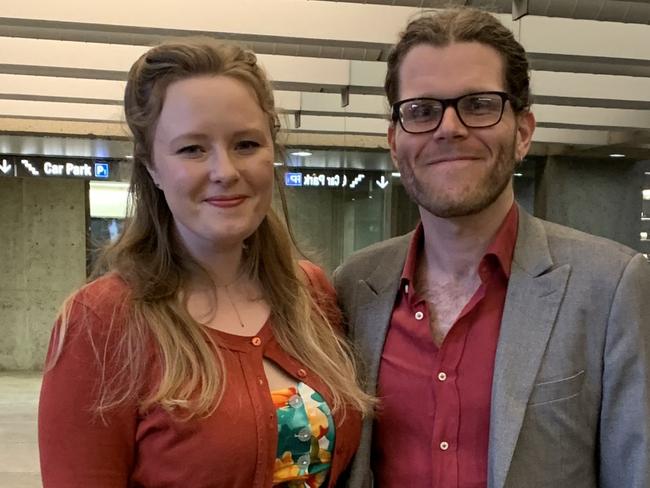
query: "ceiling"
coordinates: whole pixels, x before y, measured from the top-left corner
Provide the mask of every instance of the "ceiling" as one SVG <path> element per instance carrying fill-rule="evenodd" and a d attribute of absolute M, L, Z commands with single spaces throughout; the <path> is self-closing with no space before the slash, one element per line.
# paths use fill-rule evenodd
<path fill-rule="evenodd" d="M 650 2 L 607 0 L 388 0 L 349 2 L 330 0 L 224 0 L 220 2 L 153 0 L 95 2 L 90 9 L 87 0 L 23 0 L 3 3 L 0 9 L 0 135 L 0 151 L 11 134 L 11 147 L 27 153 L 27 147 L 41 147 L 55 154 L 79 145 L 60 143 L 68 138 L 89 141 L 85 150 L 97 146 L 96 139 L 123 141 L 128 138 L 121 106 L 126 74 L 132 62 L 150 46 L 166 38 L 202 34 L 245 44 L 255 50 L 274 83 L 277 104 L 282 112 L 283 137 L 287 145 L 297 147 L 335 148 L 344 151 L 386 149 L 387 109 L 382 92 L 386 54 L 409 19 L 424 10 L 452 4 L 488 8 L 510 27 L 531 56 L 535 116 L 538 122 L 533 150 L 536 155 L 561 154 L 600 156 L 618 152 L 647 160 L 650 156 Z M 125 157 L 129 144 L 110 144 L 112 157 Z M 51 144 L 33 144 L 34 136 L 50 138 Z"/>

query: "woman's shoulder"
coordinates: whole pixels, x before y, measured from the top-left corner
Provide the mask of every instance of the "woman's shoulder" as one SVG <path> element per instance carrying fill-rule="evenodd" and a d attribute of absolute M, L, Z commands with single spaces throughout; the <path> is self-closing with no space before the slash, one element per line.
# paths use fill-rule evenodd
<path fill-rule="evenodd" d="M 324 270 L 319 266 L 308 260 L 299 260 L 298 265 L 302 270 L 307 278 L 310 287 L 316 292 L 331 297 L 335 297 L 335 291 Z"/>
<path fill-rule="evenodd" d="M 297 263 L 308 279 L 308 283 L 314 300 L 317 305 L 328 318 L 331 324 L 337 328 L 341 327 L 342 321 L 341 313 L 337 303 L 336 292 L 334 288 L 323 269 L 317 265 L 307 260 L 301 260 Z"/>
<path fill-rule="evenodd" d="M 68 302 L 69 310 L 72 315 L 79 312 L 89 313 L 99 318 L 112 317 L 129 303 L 130 293 L 130 289 L 127 283 L 115 272 L 110 272 L 84 285 L 73 294 Z"/>
<path fill-rule="evenodd" d="M 111 273 L 94 280 L 78 289 L 64 303 L 54 324 L 48 352 L 48 363 L 53 364 L 58 363 L 63 358 L 83 359 L 89 361 L 99 361 L 101 351 L 114 351 L 122 336 L 123 329 L 128 323 L 130 314 L 129 289 L 127 285 L 117 274 Z"/>

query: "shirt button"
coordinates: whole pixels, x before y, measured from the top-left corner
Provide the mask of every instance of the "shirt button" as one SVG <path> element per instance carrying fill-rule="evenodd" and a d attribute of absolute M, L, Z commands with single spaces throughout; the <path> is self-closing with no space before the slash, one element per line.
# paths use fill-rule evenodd
<path fill-rule="evenodd" d="M 305 427 L 305 428 L 301 429 L 296 436 L 300 441 L 305 442 L 310 440 L 311 438 L 311 431 L 310 429 Z"/>
<path fill-rule="evenodd" d="M 260 377 L 258 377 L 258 384 L 262 386 L 263 384 L 264 386 L 264 380 Z"/>
<path fill-rule="evenodd" d="M 251 339 L 251 344 L 255 346 L 260 346 L 262 342 L 261 338 L 256 336 Z"/>
<path fill-rule="evenodd" d="M 446 441 L 442 441 L 439 446 L 441 450 L 445 451 L 448 450 L 449 446 L 449 445 Z"/>
<path fill-rule="evenodd" d="M 288 402 L 289 406 L 293 407 L 294 408 L 299 408 L 303 403 L 302 398 L 298 395 L 294 395 L 289 398 Z"/>
<path fill-rule="evenodd" d="M 423 319 L 424 317 L 424 316 L 423 312 L 419 311 L 415 313 L 415 319 L 418 320 L 418 321 Z"/>
<path fill-rule="evenodd" d="M 439 381 L 444 382 L 447 378 L 447 377 L 446 373 L 442 372 L 441 371 L 438 375 L 438 377 Z"/>
<path fill-rule="evenodd" d="M 307 375 L 307 371 L 301 368 L 297 372 L 297 376 L 301 378 L 305 378 Z"/>

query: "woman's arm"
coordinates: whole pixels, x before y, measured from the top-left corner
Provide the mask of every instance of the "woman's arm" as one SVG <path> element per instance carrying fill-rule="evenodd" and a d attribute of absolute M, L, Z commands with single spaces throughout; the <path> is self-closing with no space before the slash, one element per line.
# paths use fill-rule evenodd
<path fill-rule="evenodd" d="M 101 416 L 96 411 L 100 383 L 109 373 L 102 366 L 112 351 L 110 325 L 87 306 L 74 300 L 71 307 L 63 349 L 55 364 L 44 373 L 39 406 L 38 427 L 41 469 L 44 488 L 78 488 L 82 487 L 105 488 L 124 488 L 128 486 L 129 473 L 133 470 L 135 443 L 136 407 L 126 407 L 110 411 Z M 48 363 L 54 352 L 57 335 L 61 327 L 61 317 L 55 325 L 48 353 Z"/>

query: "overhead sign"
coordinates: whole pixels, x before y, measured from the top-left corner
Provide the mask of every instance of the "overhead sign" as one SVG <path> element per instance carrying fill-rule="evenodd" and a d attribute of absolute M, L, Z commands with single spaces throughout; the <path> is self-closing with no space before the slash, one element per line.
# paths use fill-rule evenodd
<path fill-rule="evenodd" d="M 291 173 L 286 173 L 285 176 L 285 185 L 291 187 L 299 187 L 303 185 L 302 173 L 297 173 L 293 172 Z"/>
<path fill-rule="evenodd" d="M 379 180 L 375 180 L 375 182 L 381 189 L 385 189 L 388 186 L 389 182 L 385 177 L 383 174 Z"/>
<path fill-rule="evenodd" d="M 93 179 L 106 180 L 111 179 L 111 163 L 104 161 L 97 161 L 85 159 L 71 158 L 53 158 L 37 157 L 15 156 L 0 156 L 0 176 L 23 177 L 56 177 L 95 180 Z"/>
<path fill-rule="evenodd" d="M 15 171 L 13 163 L 14 162 L 10 163 L 7 158 L 4 158 L 0 159 L 0 176 L 15 176 Z"/>
<path fill-rule="evenodd" d="M 290 187 L 300 187 L 342 189 L 354 190 L 356 189 L 371 190 L 375 186 L 383 190 L 388 186 L 390 182 L 385 176 L 383 172 L 377 172 L 369 171 L 365 172 L 353 171 L 335 171 L 331 170 L 325 171 L 315 171 L 300 170 L 285 173 L 285 186 Z M 378 175 L 378 178 L 372 175 Z"/>

